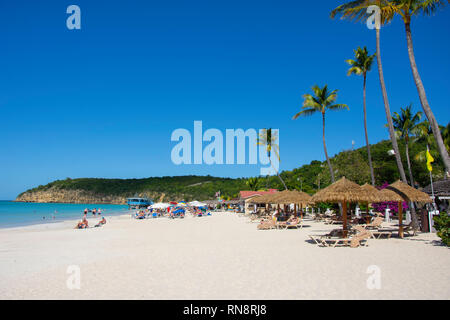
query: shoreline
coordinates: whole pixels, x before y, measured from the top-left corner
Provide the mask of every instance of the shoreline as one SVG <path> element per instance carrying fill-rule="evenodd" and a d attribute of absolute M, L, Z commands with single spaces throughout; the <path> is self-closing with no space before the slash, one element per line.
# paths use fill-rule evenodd
<path fill-rule="evenodd" d="M 8 201 L 0 201 L 0 230 L 5 229 L 17 228 L 38 225 L 52 225 L 68 221 L 81 220 L 83 216 L 83 210 L 86 208 L 91 208 L 95 207 L 101 209 L 102 215 L 107 218 L 121 215 L 129 213 L 128 206 L 112 204 L 103 204 L 97 205 L 82 203 L 30 203 Z M 96 219 L 100 216 L 88 213 L 87 217 L 90 221 L 92 218 Z"/>
<path fill-rule="evenodd" d="M 0 299 L 190 299 L 245 300 L 263 299 L 450 299 L 450 257 L 448 248 L 437 244 L 439 238 L 434 234 L 420 234 L 412 238 L 371 239 L 368 247 L 352 248 L 320 247 L 310 241 L 309 235 L 322 233 L 338 227 L 305 219 L 303 228 L 286 230 L 257 230 L 257 224 L 230 212 L 213 212 L 212 216 L 180 219 L 161 218 L 137 220 L 127 216 L 113 216 L 103 227 L 75 230 L 73 220 L 54 227 L 42 225 L 0 230 L 1 249 L 0 254 Z M 379 267 L 381 278 L 381 288 L 373 291 L 367 287 L 368 267 Z M 73 290 L 66 285 L 71 273 L 67 272 L 72 265 L 80 268 L 81 288 Z"/>

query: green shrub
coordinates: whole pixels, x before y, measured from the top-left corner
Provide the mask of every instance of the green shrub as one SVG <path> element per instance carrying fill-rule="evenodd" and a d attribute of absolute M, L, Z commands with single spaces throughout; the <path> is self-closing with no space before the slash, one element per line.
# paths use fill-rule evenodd
<path fill-rule="evenodd" d="M 437 231 L 437 235 L 441 238 L 442 242 L 447 246 L 450 246 L 450 238 L 449 234 L 450 226 L 450 218 L 447 213 L 448 212 L 442 211 L 439 216 L 435 216 L 433 217 L 434 223 L 434 227 Z"/>

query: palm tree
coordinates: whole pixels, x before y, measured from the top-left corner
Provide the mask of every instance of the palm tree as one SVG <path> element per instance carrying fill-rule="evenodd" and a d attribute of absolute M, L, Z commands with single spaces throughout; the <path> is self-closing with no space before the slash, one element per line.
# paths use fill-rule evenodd
<path fill-rule="evenodd" d="M 331 179 L 334 184 L 335 178 L 334 173 L 327 151 L 325 136 L 325 114 L 327 110 L 331 111 L 335 111 L 345 109 L 349 109 L 348 105 L 342 104 L 335 104 L 337 97 L 337 90 L 329 91 L 327 84 L 322 88 L 316 85 L 312 87 L 314 95 L 308 94 L 303 95 L 304 100 L 302 110 L 293 116 L 293 119 L 296 119 L 301 116 L 309 116 L 319 112 L 322 114 L 323 134 L 323 144 L 326 160 L 328 164 L 330 172 Z"/>
<path fill-rule="evenodd" d="M 352 20 L 364 20 L 368 18 L 367 13 L 367 8 L 371 5 L 377 5 L 380 9 L 380 24 L 383 25 L 392 19 L 393 13 L 384 5 L 386 1 L 384 0 L 354 0 L 339 6 L 330 13 L 331 19 L 338 15 L 342 15 L 342 19 L 346 18 Z M 376 31 L 376 42 L 377 54 L 376 52 L 379 77 L 387 120 L 391 143 L 394 150 L 398 169 L 401 178 L 403 182 L 407 183 L 406 177 L 401 158 L 396 138 L 391 115 L 388 97 L 385 84 L 381 59 L 380 36 L 380 30 L 377 26 Z"/>
<path fill-rule="evenodd" d="M 442 135 L 447 152 L 450 152 L 450 123 L 448 123 L 446 127 L 442 129 Z"/>
<path fill-rule="evenodd" d="M 411 166 L 409 151 L 410 135 L 414 133 L 417 126 L 422 116 L 422 112 L 418 112 L 413 115 L 411 103 L 405 109 L 401 108 L 401 113 L 394 112 L 393 121 L 394 127 L 399 138 L 403 139 L 405 143 L 405 150 L 410 180 L 410 184 L 414 187 L 414 181 Z"/>
<path fill-rule="evenodd" d="M 278 177 L 282 183 L 286 191 L 287 190 L 288 190 L 285 183 L 281 177 L 278 171 L 273 165 L 271 159 L 271 151 L 272 153 L 272 150 L 280 161 L 279 151 L 279 147 L 276 143 L 278 139 L 275 132 L 273 132 L 271 128 L 267 128 L 269 129 L 263 129 L 261 133 L 259 134 L 257 144 L 261 146 L 265 146 L 266 148 L 267 154 L 271 165 L 275 171 Z"/>
<path fill-rule="evenodd" d="M 439 154 L 435 153 L 435 149 L 437 149 L 436 143 L 431 126 L 428 120 L 424 120 L 424 121 L 420 123 L 415 127 L 413 131 L 415 136 L 415 140 L 419 142 L 425 142 L 433 157 L 437 158 Z M 450 122 L 447 127 L 439 126 L 447 150 L 449 150 L 450 136 L 449 137 Z M 424 150 L 415 155 L 415 160 L 423 162 L 426 161 L 426 150 Z M 435 148 L 431 148 L 432 145 Z"/>
<path fill-rule="evenodd" d="M 255 177 L 247 179 L 246 183 L 249 188 L 253 191 L 257 191 L 259 186 L 259 178 Z"/>
<path fill-rule="evenodd" d="M 423 84 L 416 64 L 413 46 L 411 28 L 411 17 L 419 14 L 430 15 L 436 12 L 440 8 L 450 1 L 440 0 L 397 0 L 393 1 L 388 1 L 386 5 L 391 12 L 400 15 L 404 23 L 406 34 L 407 46 L 410 63 L 413 76 L 423 110 L 430 124 L 440 154 L 446 168 L 447 174 L 450 172 L 450 159 L 448 151 L 443 140 L 439 125 L 429 105 Z"/>
<path fill-rule="evenodd" d="M 435 145 L 435 141 L 431 127 L 428 121 L 424 119 L 424 121 L 420 123 L 415 127 L 413 131 L 415 138 L 416 142 L 425 142 L 427 146 L 427 150 L 429 149 L 431 154 L 432 154 L 434 158 L 437 154 L 434 154 L 434 149 L 430 148 L 430 146 Z M 417 161 L 422 161 L 420 162 L 426 161 L 426 150 L 423 150 L 417 154 L 414 159 Z"/>
<path fill-rule="evenodd" d="M 375 186 L 375 182 L 374 171 L 372 161 L 369 141 L 367 127 L 366 97 L 366 82 L 367 74 L 371 69 L 373 61 L 375 55 L 369 55 L 368 51 L 366 47 L 362 48 L 359 47 L 354 51 L 355 55 L 355 60 L 350 59 L 345 61 L 350 65 L 347 75 L 351 75 L 354 74 L 363 76 L 363 102 L 364 120 L 364 124 L 366 144 L 368 154 L 368 158 L 370 170 L 371 178 L 372 185 Z"/>

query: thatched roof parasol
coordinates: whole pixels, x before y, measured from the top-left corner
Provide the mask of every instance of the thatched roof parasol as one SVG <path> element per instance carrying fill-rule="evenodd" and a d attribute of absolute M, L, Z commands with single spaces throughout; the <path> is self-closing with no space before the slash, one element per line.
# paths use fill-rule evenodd
<path fill-rule="evenodd" d="M 398 201 L 404 202 L 403 198 L 396 193 L 390 190 L 386 189 L 379 190 L 373 186 L 366 183 L 360 188 L 373 193 L 374 193 L 378 199 L 377 202 L 391 201 L 400 202 Z"/>
<path fill-rule="evenodd" d="M 361 188 L 367 191 L 377 193 L 379 190 L 373 186 L 367 183 L 365 183 L 365 184 L 361 186 Z"/>
<path fill-rule="evenodd" d="M 398 181 L 385 188 L 395 192 L 402 197 L 404 201 L 419 202 L 428 203 L 432 202 L 432 200 L 429 195 L 406 184 L 400 181 Z"/>
<path fill-rule="evenodd" d="M 312 201 L 316 202 L 375 202 L 379 201 L 376 193 L 363 188 L 357 184 L 343 177 L 339 180 L 331 185 L 323 189 L 318 192 L 312 197 Z"/>
<path fill-rule="evenodd" d="M 388 189 L 384 189 L 380 190 L 378 195 L 380 199 L 380 202 L 388 201 L 399 202 L 403 202 L 404 200 L 400 195 L 393 191 Z"/>
<path fill-rule="evenodd" d="M 284 204 L 309 204 L 311 201 L 311 196 L 306 193 L 299 191 L 295 190 L 291 191 L 286 190 L 281 192 L 280 192 L 278 196 L 271 199 L 271 203 Z"/>
<path fill-rule="evenodd" d="M 258 204 L 262 204 L 269 203 L 270 199 L 271 199 L 278 193 L 273 193 L 275 194 L 267 194 L 259 196 L 256 196 L 254 197 L 249 200 L 250 203 Z"/>

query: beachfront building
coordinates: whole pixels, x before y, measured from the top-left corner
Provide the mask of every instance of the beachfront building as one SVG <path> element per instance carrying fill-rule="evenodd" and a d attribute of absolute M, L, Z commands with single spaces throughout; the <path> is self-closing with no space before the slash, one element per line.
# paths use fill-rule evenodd
<path fill-rule="evenodd" d="M 421 190 L 426 193 L 432 197 L 434 194 L 434 198 L 438 211 L 445 211 L 450 212 L 450 207 L 449 203 L 450 199 L 450 179 L 444 179 L 446 180 L 437 181 L 433 183 L 433 188 L 431 188 L 431 184 Z"/>
<path fill-rule="evenodd" d="M 147 198 L 134 197 L 132 198 L 128 198 L 127 200 L 127 204 L 129 208 L 130 209 L 134 209 L 145 208 L 153 204 L 153 202 L 152 200 Z"/>
<path fill-rule="evenodd" d="M 240 191 L 240 200 L 245 202 L 244 209 L 245 213 L 248 214 L 252 211 L 253 211 L 255 205 L 249 201 L 255 197 L 263 196 L 264 195 L 277 193 L 279 191 L 276 189 L 269 189 L 266 191 Z"/>

